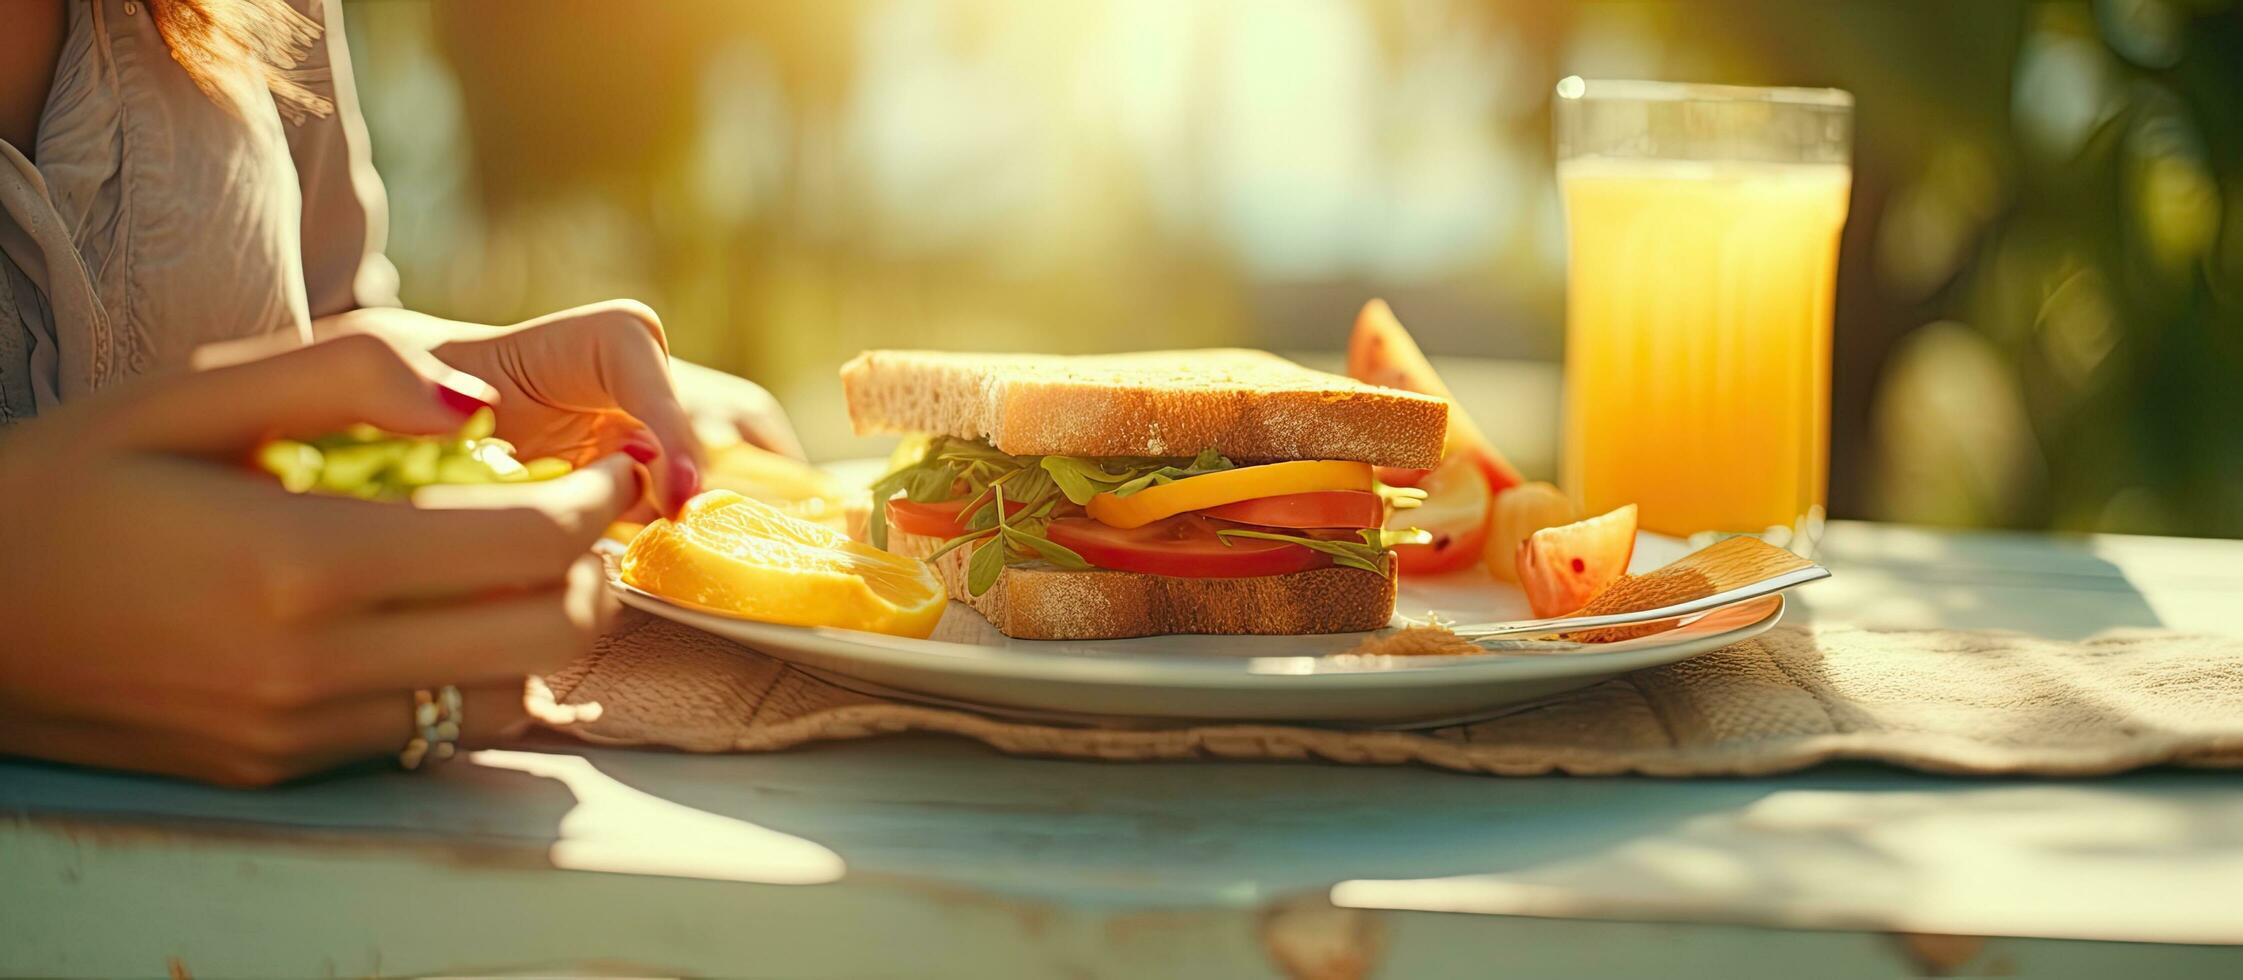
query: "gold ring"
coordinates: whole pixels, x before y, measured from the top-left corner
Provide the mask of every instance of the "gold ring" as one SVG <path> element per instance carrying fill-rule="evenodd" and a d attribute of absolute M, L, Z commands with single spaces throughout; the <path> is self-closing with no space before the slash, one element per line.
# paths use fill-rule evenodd
<path fill-rule="evenodd" d="M 455 756 L 464 714 L 463 702 L 457 687 L 445 685 L 436 690 L 420 689 L 413 691 L 413 735 L 398 754 L 399 765 L 405 770 L 415 770 L 431 760 L 439 763 Z"/>

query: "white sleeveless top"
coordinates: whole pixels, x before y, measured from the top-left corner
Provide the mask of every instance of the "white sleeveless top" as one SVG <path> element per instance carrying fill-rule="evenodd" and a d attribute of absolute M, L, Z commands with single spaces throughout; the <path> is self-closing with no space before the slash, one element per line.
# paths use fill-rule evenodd
<path fill-rule="evenodd" d="M 366 306 L 396 305 L 396 272 L 384 256 L 387 202 L 371 161 L 335 0 L 289 0 L 326 28 L 299 68 L 307 87 L 334 102 L 334 113 L 288 124 L 260 80 L 245 72 L 225 91 L 233 110 L 208 97 L 172 59 L 144 4 L 130 0 L 69 0 L 66 40 L 38 129 L 35 166 L 20 149 L 0 140 L 0 425 L 20 420 L 123 379 L 184 369 L 194 348 L 206 343 L 283 331 L 309 338 L 311 319 Z"/>

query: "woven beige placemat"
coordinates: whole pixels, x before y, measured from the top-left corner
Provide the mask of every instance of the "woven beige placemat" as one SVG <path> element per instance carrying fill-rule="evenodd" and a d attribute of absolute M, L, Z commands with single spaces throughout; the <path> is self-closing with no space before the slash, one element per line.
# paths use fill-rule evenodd
<path fill-rule="evenodd" d="M 577 720 L 551 726 L 594 744 L 663 746 L 706 752 L 779 750 L 810 742 L 918 731 L 964 736 L 1013 754 L 1107 760 L 1319 760 L 1359 764 L 1419 763 L 1457 770 L 1509 775 L 1637 773 L 1664 776 L 1751 775 L 1790 771 L 1834 759 L 1866 759 L 1940 773 L 2092 775 L 2158 764 L 2243 767 L 2243 640 L 2148 631 L 2112 633 L 2079 642 L 2055 642 L 2007 633 L 1786 628 L 1675 664 L 1638 671 L 1488 721 L 1420 732 L 1352 731 L 1259 724 L 1100 728 L 1031 723 L 890 700 L 835 685 L 750 649 L 643 613 L 627 610 L 613 632 L 588 657 L 547 681 L 563 716 L 575 705 Z"/>

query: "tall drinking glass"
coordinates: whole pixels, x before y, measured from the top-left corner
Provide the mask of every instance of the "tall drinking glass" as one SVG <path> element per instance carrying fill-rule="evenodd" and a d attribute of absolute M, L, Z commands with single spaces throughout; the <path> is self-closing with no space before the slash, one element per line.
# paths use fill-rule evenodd
<path fill-rule="evenodd" d="M 1555 116 L 1558 171 L 1569 243 L 1564 456 L 1565 489 L 1587 514 L 1635 502 L 1643 529 L 1686 538 L 1751 533 L 1806 556 L 1821 534 L 1826 497 L 1832 312 L 1839 237 L 1848 210 L 1852 97 L 1844 91 L 1567 79 L 1556 87 Z"/>

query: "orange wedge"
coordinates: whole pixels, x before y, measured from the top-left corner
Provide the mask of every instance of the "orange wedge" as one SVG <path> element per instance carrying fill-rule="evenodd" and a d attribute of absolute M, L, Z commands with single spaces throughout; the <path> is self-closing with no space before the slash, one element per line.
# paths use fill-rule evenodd
<path fill-rule="evenodd" d="M 625 583 L 677 602 L 744 618 L 789 625 L 834 627 L 924 638 L 932 633 L 947 606 L 946 588 L 926 563 L 875 549 L 830 527 L 797 518 L 730 490 L 708 490 L 688 502 L 677 520 L 657 520 L 633 538 L 620 564 Z"/>

